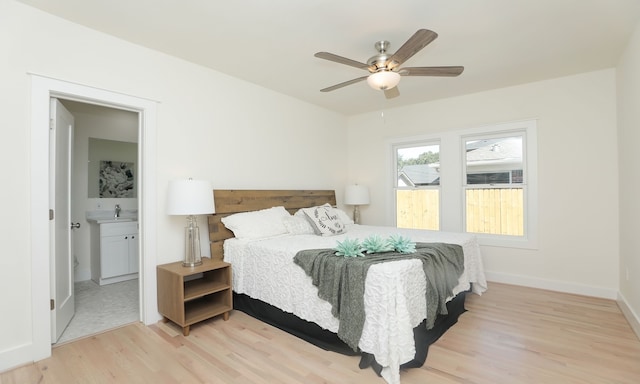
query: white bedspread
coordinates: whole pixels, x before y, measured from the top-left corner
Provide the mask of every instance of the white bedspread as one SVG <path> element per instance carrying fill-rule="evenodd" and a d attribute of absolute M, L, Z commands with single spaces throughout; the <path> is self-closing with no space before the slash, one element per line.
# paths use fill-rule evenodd
<path fill-rule="evenodd" d="M 462 245 L 465 258 L 465 269 L 453 294 L 470 289 L 477 294 L 482 294 L 487 288 L 479 247 L 475 236 L 468 234 L 358 225 L 350 225 L 346 234 L 328 237 L 309 235 L 286 235 L 262 240 L 246 241 L 235 239 L 226 240 L 224 244 L 224 259 L 233 265 L 233 290 L 268 303 L 308 321 L 314 322 L 324 328 L 337 334 L 338 321 L 331 313 L 331 305 L 317 296 L 317 289 L 302 269 L 292 261 L 298 251 L 306 249 L 333 248 L 346 238 L 363 240 L 374 233 L 386 238 L 389 234 L 401 234 L 410 238 L 415 242 L 441 242 Z M 362 351 L 373 354 L 378 362 L 383 366 L 382 375 L 389 384 L 400 383 L 399 370 L 400 365 L 414 358 L 415 352 L 413 329 L 426 318 L 426 306 L 425 299 L 426 285 L 424 272 L 420 260 L 402 260 L 372 265 L 369 269 L 365 283 L 365 323 L 359 346 Z"/>

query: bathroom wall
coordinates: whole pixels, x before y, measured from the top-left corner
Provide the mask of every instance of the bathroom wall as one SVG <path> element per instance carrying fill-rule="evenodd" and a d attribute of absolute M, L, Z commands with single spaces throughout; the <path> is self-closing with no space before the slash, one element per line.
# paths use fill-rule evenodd
<path fill-rule="evenodd" d="M 89 223 L 86 219 L 86 210 L 113 210 L 116 204 L 120 205 L 123 210 L 138 209 L 138 198 L 89 198 L 89 138 L 98 138 L 126 142 L 137 143 L 138 137 L 138 113 L 120 110 L 65 100 L 60 100 L 73 115 L 75 119 L 75 125 L 73 155 L 73 178 L 71 191 L 72 211 L 72 221 L 81 223 L 81 227 L 73 231 L 74 254 L 76 259 L 75 281 L 83 281 L 91 279 L 90 250 L 90 236 Z"/>
<path fill-rule="evenodd" d="M 102 198 L 119 197 L 138 198 L 137 194 L 139 179 L 138 170 L 135 169 L 138 162 L 138 143 L 112 140 L 90 137 L 88 153 L 89 157 L 88 162 L 88 198 Z M 126 183 L 122 183 L 118 177 L 118 183 L 113 185 L 107 184 L 102 184 L 102 166 L 107 165 L 107 169 L 116 169 L 120 174 L 123 163 L 126 167 Z M 131 173 L 133 179 L 129 180 L 129 172 Z M 122 177 L 125 173 L 117 175 Z M 106 160 L 109 164 L 104 163 Z"/>

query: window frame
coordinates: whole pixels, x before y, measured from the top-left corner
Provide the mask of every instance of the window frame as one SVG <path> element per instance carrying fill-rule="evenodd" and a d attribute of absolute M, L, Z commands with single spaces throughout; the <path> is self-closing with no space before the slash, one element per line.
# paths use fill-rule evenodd
<path fill-rule="evenodd" d="M 527 231 L 527 219 L 528 214 L 527 209 L 528 170 L 527 161 L 527 144 L 526 130 L 518 129 L 487 133 L 462 135 L 460 139 L 462 162 L 462 191 L 463 227 L 464 231 L 468 233 L 472 233 L 487 239 L 491 239 L 496 238 L 508 240 L 522 240 L 526 237 Z M 467 191 L 471 189 L 475 190 L 494 189 L 509 189 L 512 188 L 521 188 L 523 195 L 523 236 L 470 232 L 467 231 Z M 522 183 L 484 183 L 468 184 L 467 142 L 471 140 L 498 139 L 513 137 L 520 137 L 522 144 Z"/>
<path fill-rule="evenodd" d="M 441 230 L 442 214 L 442 191 L 441 186 L 442 180 L 440 179 L 438 184 L 436 185 L 407 186 L 403 187 L 398 186 L 398 182 L 399 176 L 397 164 L 398 164 L 398 150 L 403 149 L 426 146 L 438 146 L 438 153 L 440 156 L 441 150 L 441 143 L 439 139 L 431 139 L 427 140 L 422 140 L 406 142 L 399 142 L 392 145 L 392 154 L 394 167 L 392 171 L 394 175 L 393 184 L 393 201 L 394 225 L 397 226 L 397 219 L 398 215 L 397 208 L 397 194 L 398 190 L 438 190 L 438 230 Z"/>
<path fill-rule="evenodd" d="M 405 145 L 410 146 L 417 146 L 436 142 L 440 142 L 440 171 L 441 175 L 440 186 L 440 231 L 469 233 L 466 230 L 466 172 L 465 139 L 471 137 L 521 134 L 523 138 L 523 188 L 524 210 L 524 235 L 520 236 L 473 233 L 477 238 L 480 245 L 530 249 L 538 249 L 538 226 L 537 123 L 536 119 L 519 121 L 479 126 L 470 128 L 409 137 L 399 137 L 388 140 L 393 167 L 391 176 L 397 178 L 397 147 Z M 397 179 L 392 179 L 392 192 L 390 202 L 393 224 L 397 226 L 396 197 Z"/>

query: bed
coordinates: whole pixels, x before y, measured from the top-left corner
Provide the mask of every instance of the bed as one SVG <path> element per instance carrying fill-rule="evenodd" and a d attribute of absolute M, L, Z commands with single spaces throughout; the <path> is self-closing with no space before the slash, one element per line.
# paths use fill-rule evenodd
<path fill-rule="evenodd" d="M 388 383 L 400 383 L 400 369 L 422 366 L 426 359 L 429 346 L 453 325 L 464 311 L 464 298 L 469 291 L 481 295 L 487 288 L 478 244 L 475 236 L 467 234 L 380 227 L 354 224 L 343 211 L 336 210 L 343 227 L 340 233 L 323 236 L 289 225 L 269 231 L 277 226 L 262 222 L 264 212 L 278 211 L 277 215 L 283 215 L 281 206 L 287 211 L 281 219 L 286 222 L 300 224 L 301 210 L 305 208 L 336 205 L 335 192 L 328 190 L 214 190 L 216 214 L 209 216 L 209 233 L 212 258 L 223 259 L 233 265 L 234 308 L 286 331 L 325 349 L 349 355 L 361 355 L 360 368 L 371 367 Z M 369 266 L 364 285 L 364 325 L 355 351 L 338 336 L 339 321 L 332 313 L 332 304 L 318 297 L 318 288 L 312 284 L 311 278 L 294 260 L 298 252 L 311 249 L 331 249 L 346 239 L 364 239 L 372 235 L 385 236 L 390 234 L 401 235 L 417 243 L 442 243 L 458 245 L 464 254 L 464 269 L 446 302 L 447 314 L 430 318 L 433 327 L 426 329 L 427 315 L 425 295 L 427 285 L 421 260 L 407 259 L 376 264 Z"/>

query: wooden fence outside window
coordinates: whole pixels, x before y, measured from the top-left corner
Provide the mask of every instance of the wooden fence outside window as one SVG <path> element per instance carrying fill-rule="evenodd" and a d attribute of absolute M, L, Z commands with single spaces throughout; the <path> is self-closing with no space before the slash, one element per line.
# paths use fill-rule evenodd
<path fill-rule="evenodd" d="M 524 201 L 522 188 L 494 188 L 490 189 L 466 189 L 466 211 L 467 215 L 466 232 L 481 233 L 517 236 L 524 236 Z M 439 214 L 440 210 L 439 195 L 439 190 L 431 189 L 420 189 L 416 190 L 397 190 L 396 197 L 397 207 L 397 226 L 403 228 L 413 228 L 439 230 Z"/>

